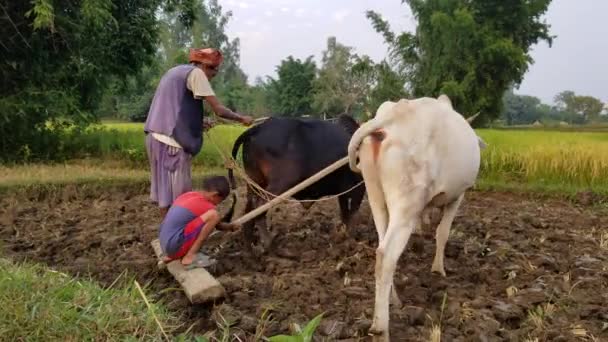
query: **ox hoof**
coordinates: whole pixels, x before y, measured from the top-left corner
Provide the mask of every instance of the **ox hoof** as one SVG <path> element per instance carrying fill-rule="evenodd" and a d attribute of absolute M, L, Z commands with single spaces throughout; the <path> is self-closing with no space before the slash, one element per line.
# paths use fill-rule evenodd
<path fill-rule="evenodd" d="M 261 240 L 263 248 L 266 250 L 270 250 L 275 239 L 277 235 L 277 233 L 268 233 L 268 234 L 264 236 Z"/>
<path fill-rule="evenodd" d="M 383 342 L 388 342 L 389 340 L 388 335 L 385 331 L 378 328 L 377 328 L 375 324 L 373 324 L 368 331 L 368 335 L 372 336 L 372 340 L 374 341 Z"/>
<path fill-rule="evenodd" d="M 446 277 L 447 276 L 443 266 L 439 266 L 435 264 L 433 264 L 431 271 L 433 273 L 437 273 L 444 277 Z"/>
<path fill-rule="evenodd" d="M 400 308 L 404 305 L 403 304 L 399 297 L 396 293 L 392 294 L 391 293 L 390 304 L 395 307 Z"/>

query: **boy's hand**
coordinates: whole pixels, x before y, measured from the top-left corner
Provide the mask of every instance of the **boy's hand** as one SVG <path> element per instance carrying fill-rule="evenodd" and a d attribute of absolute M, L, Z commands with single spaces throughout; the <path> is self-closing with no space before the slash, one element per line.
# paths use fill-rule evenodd
<path fill-rule="evenodd" d="M 237 231 L 240 227 L 239 225 L 228 223 L 221 222 L 216 225 L 216 226 L 218 230 L 233 231 Z"/>

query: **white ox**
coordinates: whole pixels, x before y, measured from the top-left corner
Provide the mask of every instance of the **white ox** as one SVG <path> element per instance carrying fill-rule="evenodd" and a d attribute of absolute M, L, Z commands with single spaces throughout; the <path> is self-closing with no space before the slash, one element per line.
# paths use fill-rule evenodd
<path fill-rule="evenodd" d="M 352 136 L 348 149 L 350 168 L 356 172 L 361 172 L 365 183 L 379 242 L 376 254 L 375 279 L 375 306 L 373 322 L 369 332 L 382 340 L 389 341 L 389 297 L 391 292 L 394 300 L 399 301 L 393 286 L 393 278 L 396 265 L 413 231 L 420 223 L 423 213 L 434 208 L 442 209 L 443 215 L 436 231 L 436 251 L 431 270 L 445 276 L 444 265 L 444 251 L 452 223 L 466 191 L 475 184 L 480 164 L 480 148 L 485 146 L 469 124 L 473 117 L 466 120 L 452 108 L 451 102 L 447 96 L 441 95 L 438 99 L 424 98 L 394 102 L 384 102 L 378 109 L 375 117 L 361 126 Z M 355 162 L 358 154 L 359 165 Z"/>

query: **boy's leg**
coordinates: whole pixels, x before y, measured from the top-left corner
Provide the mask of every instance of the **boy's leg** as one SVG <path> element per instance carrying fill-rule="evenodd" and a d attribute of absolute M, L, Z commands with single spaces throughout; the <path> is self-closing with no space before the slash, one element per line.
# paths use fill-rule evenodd
<path fill-rule="evenodd" d="M 210 219 L 203 225 L 191 246 L 188 250 L 186 254 L 182 259 L 181 263 L 184 265 L 189 265 L 194 261 L 196 254 L 201 248 L 202 244 L 211 233 L 214 229 L 216 225 L 219 221 L 219 217 L 218 219 Z"/>

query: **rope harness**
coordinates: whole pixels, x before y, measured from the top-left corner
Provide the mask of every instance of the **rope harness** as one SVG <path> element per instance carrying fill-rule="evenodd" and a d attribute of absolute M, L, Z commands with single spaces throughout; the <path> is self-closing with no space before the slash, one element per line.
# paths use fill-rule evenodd
<path fill-rule="evenodd" d="M 226 155 L 207 131 L 203 131 L 207 140 L 213 145 L 220 155 L 224 162 L 225 167 L 229 169 L 236 170 L 249 187 L 252 190 L 261 198 L 267 201 L 269 201 L 281 195 L 276 195 L 266 190 L 250 178 L 247 174 L 244 169 L 239 166 L 238 161 L 234 159 L 230 154 Z M 305 200 L 285 199 L 283 201 L 302 203 L 308 202 L 309 203 L 313 203 L 332 200 L 350 192 L 362 185 L 365 182 L 362 180 L 357 184 L 350 188 L 338 194 L 328 196 L 318 199 Z M 265 117 L 254 120 L 254 125 L 265 121 L 270 117 Z"/>

